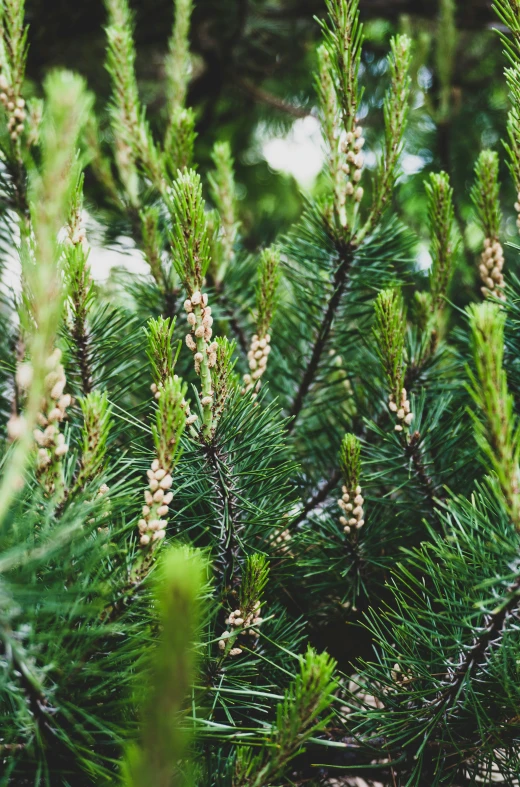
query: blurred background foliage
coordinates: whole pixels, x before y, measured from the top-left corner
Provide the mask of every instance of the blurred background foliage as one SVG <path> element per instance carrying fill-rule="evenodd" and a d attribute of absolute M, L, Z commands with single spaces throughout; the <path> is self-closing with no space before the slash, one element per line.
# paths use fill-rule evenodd
<path fill-rule="evenodd" d="M 325 14 L 322 0 L 198 0 L 194 11 L 191 39 L 194 64 L 187 103 L 197 110 L 196 163 L 203 174 L 211 167 L 210 152 L 215 139 L 229 139 L 235 157 L 244 243 L 251 252 L 271 242 L 299 216 L 307 193 L 320 191 L 321 138 L 317 118 L 313 75 L 320 32 L 316 18 Z M 505 64 L 491 2 L 482 0 L 361 0 L 360 7 L 366 34 L 361 78 L 365 88 L 361 117 L 367 140 L 367 166 L 374 166 L 382 137 L 382 100 L 387 81 L 385 70 L 390 36 L 404 30 L 414 38 L 413 110 L 402 160 L 403 174 L 394 195 L 396 209 L 418 236 L 416 247 L 418 277 L 429 265 L 427 239 L 419 236 L 425 225 L 426 201 L 423 182 L 430 171 L 447 170 L 455 190 L 456 214 L 462 241 L 451 297 L 463 307 L 478 290 L 476 262 L 482 238 L 475 222 L 469 196 L 475 159 L 482 147 L 497 149 L 502 161 L 503 241 L 516 242 L 513 188 L 502 156 L 508 98 L 503 72 Z M 37 85 L 52 66 L 66 66 L 82 73 L 95 93 L 102 134 L 109 135 L 107 111 L 110 84 L 104 68 L 104 37 L 105 11 L 102 0 L 27 0 L 27 18 L 31 26 L 28 77 Z M 173 13 L 171 0 L 133 0 L 136 21 L 137 71 L 142 95 L 152 127 L 159 131 L 165 123 L 164 64 Z M 92 175 L 86 183 L 87 202 L 110 211 Z M 516 252 L 505 249 L 509 270 L 516 268 Z"/>

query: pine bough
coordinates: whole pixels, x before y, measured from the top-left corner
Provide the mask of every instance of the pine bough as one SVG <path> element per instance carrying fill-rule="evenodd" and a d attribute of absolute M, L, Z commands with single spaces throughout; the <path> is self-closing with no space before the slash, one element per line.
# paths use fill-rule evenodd
<path fill-rule="evenodd" d="M 484 238 L 477 272 L 481 287 L 464 318 L 470 340 L 449 328 L 449 291 L 459 247 L 449 175 L 433 173 L 426 182 L 432 264 L 428 281 L 413 276 L 413 237 L 390 209 L 411 101 L 411 41 L 403 34 L 391 39 L 384 104 L 384 141 L 373 173 L 365 168 L 360 73 L 363 39 L 357 0 L 328 0 L 316 84 L 327 154 L 327 186 L 319 201 L 309 202 L 297 227 L 256 261 L 241 246 L 232 154 L 227 142 L 216 143 L 207 185 L 192 168 L 196 114 L 186 105 L 191 69 L 188 43 L 192 0 L 177 0 L 166 66 L 166 109 L 161 139 L 153 135 L 137 90 L 132 15 L 126 0 L 107 0 L 107 66 L 112 85 L 109 144 L 103 142 L 84 80 L 66 71 L 49 75 L 40 98 L 24 99 L 27 43 L 23 0 L 4 0 L 0 54 L 2 244 L 22 261 L 22 295 L 3 298 L 0 385 L 3 438 L 0 483 L 0 783 L 7 785 L 205 785 L 217 787 L 349 784 L 356 774 L 390 785 L 517 784 L 520 771 L 520 542 L 518 324 L 519 282 L 504 270 L 497 152 L 483 150 L 476 164 L 473 200 Z M 87 204 L 131 237 L 149 266 L 149 276 L 118 280 L 110 302 L 91 277 L 83 191 L 84 168 L 97 178 L 99 204 Z M 516 0 L 498 0 L 511 100 L 505 149 L 520 204 L 520 9 Z M 340 663 L 311 646 L 327 643 Z"/>

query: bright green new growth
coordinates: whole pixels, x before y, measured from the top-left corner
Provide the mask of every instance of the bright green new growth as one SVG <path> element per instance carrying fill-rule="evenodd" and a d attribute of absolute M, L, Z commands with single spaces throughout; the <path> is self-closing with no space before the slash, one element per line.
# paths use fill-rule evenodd
<path fill-rule="evenodd" d="M 497 152 L 485 150 L 480 154 L 475 167 L 475 182 L 471 191 L 471 196 L 481 225 L 484 233 L 484 249 L 480 259 L 479 271 L 483 286 L 480 290 L 485 297 L 494 297 L 505 301 L 505 285 L 503 272 L 504 260 L 503 249 L 499 239 L 501 216 L 499 197 L 499 184 L 498 180 L 499 162 Z"/>
<path fill-rule="evenodd" d="M 26 194 L 26 187 L 23 181 L 24 159 L 22 152 L 22 143 L 26 142 L 30 146 L 30 137 L 23 137 L 26 130 L 27 112 L 26 102 L 22 95 L 28 47 L 27 42 L 28 27 L 24 24 L 25 0 L 4 0 L 1 6 L 0 57 L 0 102 L 5 113 L 5 123 L 9 141 L 7 156 L 13 165 L 12 182 L 17 212 L 21 221 L 21 230 L 24 234 L 28 229 L 27 218 L 28 208 Z"/>
<path fill-rule="evenodd" d="M 165 318 L 161 317 L 149 319 L 145 330 L 148 342 L 147 354 L 149 359 L 152 370 L 152 375 L 155 385 L 159 388 L 165 385 L 168 379 L 173 377 L 176 363 L 180 349 L 180 342 L 177 346 L 175 354 L 173 350 L 173 335 L 175 328 L 176 318 Z"/>
<path fill-rule="evenodd" d="M 184 108 L 190 73 L 189 40 L 190 21 L 193 8 L 193 0 L 175 0 L 175 14 L 173 30 L 169 42 L 169 51 L 165 63 L 168 109 L 170 119 L 176 110 Z"/>
<path fill-rule="evenodd" d="M 475 432 L 478 443 L 499 481 L 510 516 L 516 528 L 520 530 L 520 494 L 519 481 L 520 427 L 515 411 L 513 395 L 509 392 L 503 360 L 504 350 L 504 331 L 506 315 L 496 304 L 487 302 L 479 305 L 473 305 L 468 308 L 476 373 L 469 371 L 471 383 L 469 391 L 484 420 L 474 414 Z"/>
<path fill-rule="evenodd" d="M 377 350 L 386 376 L 389 392 L 394 398 L 394 402 L 399 402 L 405 374 L 404 351 L 406 327 L 406 320 L 401 292 L 397 288 L 382 290 L 375 301 L 375 324 L 373 330 L 376 341 Z"/>
<path fill-rule="evenodd" d="M 152 432 L 157 458 L 162 469 L 169 473 L 173 471 L 181 455 L 181 438 L 183 434 L 186 420 L 185 409 L 185 397 L 188 386 L 175 376 L 166 380 L 160 392 L 155 420 L 155 424 L 152 425 Z"/>
<path fill-rule="evenodd" d="M 363 33 L 363 26 L 359 20 L 359 0 L 327 0 L 326 4 L 329 16 L 329 26 L 324 22 L 322 26 L 325 46 L 330 56 L 330 60 L 335 78 L 339 104 L 341 108 L 343 124 L 345 131 L 352 132 L 355 126 L 358 108 L 362 95 L 358 82 L 358 78 L 362 47 L 364 38 Z"/>
<path fill-rule="evenodd" d="M 509 61 L 513 66 L 520 61 L 520 18 L 518 0 L 494 0 L 493 9 L 506 28 L 506 31 L 499 31 L 500 39 L 504 46 L 504 51 Z M 511 36 L 506 33 L 510 32 Z"/>
<path fill-rule="evenodd" d="M 411 40 L 405 35 L 398 35 L 392 38 L 388 60 L 391 83 L 384 100 L 385 141 L 383 154 L 379 162 L 372 204 L 367 217 L 359 230 L 357 226 L 359 204 L 363 197 L 363 190 L 359 185 L 359 179 L 345 189 L 346 183 L 342 182 L 342 168 L 335 141 L 337 136 L 334 127 L 334 92 L 341 110 L 342 124 L 347 136 L 347 147 L 353 144 L 353 138 L 358 139 L 363 130 L 358 124 L 357 112 L 363 94 L 358 82 L 363 36 L 362 25 L 359 21 L 359 0 L 326 0 L 330 24 L 322 23 L 324 43 L 319 54 L 320 71 L 318 85 L 318 91 L 323 114 L 325 135 L 333 151 L 330 162 L 334 170 L 333 174 L 335 185 L 334 204 L 336 217 L 341 227 L 349 230 L 349 235 L 356 244 L 361 243 L 373 230 L 386 208 L 397 177 L 397 169 L 409 110 L 411 83 L 409 72 L 411 61 Z M 361 148 L 354 145 L 349 162 L 356 165 L 358 179 L 361 173 L 362 161 Z M 353 197 L 345 207 L 347 195 Z M 350 170 L 347 164 L 346 173 Z"/>
<path fill-rule="evenodd" d="M 507 127 L 507 132 L 509 139 L 509 144 L 503 143 L 508 155 L 508 165 L 513 179 L 516 195 L 515 209 L 517 213 L 517 226 L 520 230 L 520 15 L 517 0 L 496 0 L 493 8 L 511 35 L 503 31 L 498 31 L 511 67 L 505 70 L 506 81 L 510 92 L 511 107 L 508 114 Z"/>
<path fill-rule="evenodd" d="M 27 294 L 30 294 L 32 328 L 27 338 L 27 354 L 32 364 L 32 378 L 23 415 L 17 421 L 18 438 L 0 488 L 0 521 L 8 509 L 17 488 L 23 485 L 22 477 L 32 443 L 32 434 L 40 408 L 47 369 L 46 365 L 54 350 L 55 339 L 61 314 L 62 296 L 57 264 L 59 254 L 58 233 L 66 219 L 70 199 L 77 181 L 77 163 L 76 152 L 79 133 L 87 118 L 91 107 L 91 101 L 85 90 L 85 83 L 81 78 L 65 71 L 49 74 L 45 82 L 46 108 L 41 131 L 41 167 L 31 173 L 30 191 L 35 260 L 28 253 L 22 256 L 24 281 Z"/>
<path fill-rule="evenodd" d="M 186 732 L 183 709 L 185 708 L 195 673 L 195 646 L 201 615 L 201 598 L 205 585 L 208 568 L 200 553 L 183 546 L 169 548 L 162 558 L 155 579 L 155 595 L 161 629 L 161 637 L 153 655 L 149 676 L 144 677 L 140 695 L 143 719 L 140 744 L 128 746 L 122 769 L 122 784 L 126 787 L 169 787 L 180 783 L 179 766 L 189 740 Z"/>
<path fill-rule="evenodd" d="M 219 239 L 221 250 L 219 264 L 216 276 L 218 283 L 223 279 L 227 265 L 234 260 L 234 245 L 239 225 L 236 214 L 236 202 L 234 172 L 234 163 L 229 142 L 216 142 L 212 152 L 212 160 L 216 168 L 208 174 L 208 181 L 210 189 L 211 198 L 219 214 L 221 231 Z"/>
<path fill-rule="evenodd" d="M 359 483 L 361 467 L 361 445 L 359 439 L 353 434 L 347 432 L 342 441 L 340 451 L 340 466 L 344 483 L 349 492 L 355 490 Z"/>
<path fill-rule="evenodd" d="M 24 25 L 25 5 L 24 0 L 4 0 L 1 10 L 2 16 L 2 40 L 3 48 L 2 65 L 6 77 L 16 95 L 20 94 L 25 72 L 25 67 L 27 55 L 27 40 L 28 26 Z"/>
<path fill-rule="evenodd" d="M 162 265 L 161 255 L 162 251 L 162 238 L 159 229 L 159 211 L 155 206 L 147 207 L 142 208 L 139 214 L 141 229 L 143 253 L 148 264 L 154 280 L 164 293 L 167 289 L 164 271 Z"/>
<path fill-rule="evenodd" d="M 235 340 L 231 341 L 226 337 L 217 337 L 215 341 L 217 346 L 215 353 L 216 355 L 215 363 L 211 370 L 211 377 L 213 390 L 212 421 L 212 430 L 214 431 L 224 411 L 226 402 L 231 392 L 237 383 L 236 376 L 234 372 L 234 368 L 236 364 L 236 359 L 235 355 L 236 345 Z"/>
<path fill-rule="evenodd" d="M 193 111 L 185 106 L 187 90 L 190 76 L 189 32 L 193 4 L 192 0 L 175 0 L 175 14 L 173 30 L 169 42 L 169 50 L 165 62 L 167 110 L 168 115 L 164 143 L 164 163 L 172 179 L 177 171 L 191 166 L 195 136 L 195 117 Z"/>
<path fill-rule="evenodd" d="M 300 663 L 300 673 L 286 692 L 283 701 L 278 705 L 275 725 L 267 744 L 260 753 L 255 755 L 252 749 L 238 748 L 233 787 L 268 787 L 279 779 L 288 763 L 302 750 L 306 741 L 324 727 L 328 718 L 322 716 L 331 705 L 336 686 L 332 679 L 335 666 L 334 660 L 326 653 L 318 654 L 310 647 Z"/>
<path fill-rule="evenodd" d="M 12 182 L 17 212 L 21 221 L 19 226 L 23 235 L 28 231 L 27 215 L 28 211 L 26 188 L 23 177 L 24 167 L 24 157 L 22 153 L 22 143 L 26 142 L 29 148 L 31 143 L 32 128 L 29 136 L 24 138 L 27 122 L 27 105 L 22 95 L 28 48 L 27 41 L 28 27 L 24 24 L 25 0 L 5 0 L 1 5 L 0 58 L 0 101 L 5 113 L 6 128 L 9 141 L 7 157 L 13 165 L 13 177 Z M 29 116 L 29 124 L 34 126 L 34 117 Z"/>
<path fill-rule="evenodd" d="M 112 118 L 116 149 L 116 160 L 121 181 L 124 186 L 131 205 L 135 208 L 140 204 L 138 170 L 141 169 L 143 173 L 160 192 L 164 186 L 164 181 L 161 157 L 155 145 L 140 103 L 135 72 L 135 48 L 133 38 L 133 21 L 127 0 L 106 0 L 106 5 L 109 16 L 109 25 L 106 30 L 108 46 L 106 66 L 111 78 L 113 90 L 112 103 Z"/>
<path fill-rule="evenodd" d="M 192 166 L 193 154 L 193 150 L 196 136 L 195 127 L 195 114 L 191 108 L 176 108 L 173 112 L 171 118 L 171 124 L 166 136 L 164 146 L 165 150 L 164 155 L 164 160 L 169 176 L 173 179 L 178 171 Z"/>
<path fill-rule="evenodd" d="M 520 215 L 520 64 L 516 64 L 505 71 L 506 79 L 510 91 L 511 107 L 508 114 L 507 129 L 510 144 L 504 143 L 508 156 L 508 165 L 513 179 L 516 195 L 515 211 Z M 519 226 L 519 221 L 517 218 L 517 226 Z"/>
<path fill-rule="evenodd" d="M 409 111 L 411 83 L 409 72 L 411 61 L 411 40 L 405 35 L 397 35 L 391 39 L 391 51 L 388 57 L 391 84 L 385 95 L 384 104 L 384 114 L 385 134 L 384 153 L 380 160 L 377 172 L 374 197 L 368 218 L 358 237 L 358 241 L 371 231 L 387 206 L 388 201 L 397 177 L 397 168 Z"/>
<path fill-rule="evenodd" d="M 454 245 L 453 241 L 454 221 L 453 192 L 447 173 L 442 172 L 431 174 L 426 186 L 428 201 L 428 218 L 431 240 L 431 249 L 432 263 L 430 274 L 431 310 L 435 311 L 444 307 L 445 301 L 453 270 Z"/>
<path fill-rule="evenodd" d="M 204 279 L 210 260 L 210 248 L 208 227 L 204 209 L 205 205 L 202 195 L 202 184 L 199 176 L 194 170 L 186 170 L 179 173 L 172 186 L 169 204 L 172 222 L 171 241 L 174 268 L 185 287 L 189 296 L 202 288 Z"/>
<path fill-rule="evenodd" d="M 63 269 L 66 299 L 67 323 L 73 340 L 71 348 L 83 395 L 87 395 L 91 391 L 93 384 L 91 362 L 89 320 L 95 301 L 95 293 L 88 260 L 89 255 L 82 215 L 83 201 L 83 173 L 80 173 L 77 184 L 72 197 L 67 226 L 67 234 L 63 250 Z"/>
<path fill-rule="evenodd" d="M 485 150 L 480 153 L 475 166 L 475 182 L 471 191 L 471 196 L 486 238 L 493 240 L 498 240 L 501 220 L 501 213 L 499 201 L 499 187 L 498 176 L 499 162 L 498 155 L 495 151 Z"/>
<path fill-rule="evenodd" d="M 260 553 L 254 553 L 248 557 L 242 573 L 240 592 L 240 610 L 245 618 L 252 614 L 258 604 L 262 603 L 264 590 L 268 582 L 269 576 L 269 562 L 266 556 Z"/>
<path fill-rule="evenodd" d="M 277 294 L 281 276 L 280 267 L 280 251 L 278 247 L 269 247 L 262 252 L 259 265 L 256 293 L 257 318 L 256 320 L 257 334 L 259 338 L 265 337 L 269 332 L 276 307 L 277 301 Z"/>
<path fill-rule="evenodd" d="M 331 161 L 330 170 L 335 173 L 338 154 L 338 130 L 339 110 L 334 82 L 334 73 L 332 69 L 331 56 L 330 52 L 326 45 L 322 43 L 317 50 L 318 69 L 315 78 L 315 83 L 320 105 L 323 134 L 328 144 Z"/>
<path fill-rule="evenodd" d="M 335 78 L 329 49 L 323 44 L 317 49 L 318 69 L 315 78 L 315 85 L 319 100 L 322 130 L 323 135 L 327 143 L 328 153 L 328 167 L 334 190 L 333 196 L 334 216 L 339 225 L 346 223 L 345 209 L 346 197 L 346 181 L 345 174 L 342 168 L 343 160 L 340 148 L 340 130 L 341 114 L 334 82 Z"/>
<path fill-rule="evenodd" d="M 75 485 L 75 489 L 81 489 L 102 473 L 105 467 L 105 463 L 108 439 L 112 425 L 112 407 L 109 402 L 107 393 L 95 390 L 86 397 L 80 400 L 80 404 L 83 416 L 81 465 Z"/>

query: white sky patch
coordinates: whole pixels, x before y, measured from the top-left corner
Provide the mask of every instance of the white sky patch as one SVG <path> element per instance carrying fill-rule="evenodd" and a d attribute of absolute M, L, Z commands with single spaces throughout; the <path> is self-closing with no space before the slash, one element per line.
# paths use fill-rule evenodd
<path fill-rule="evenodd" d="M 402 158 L 401 163 L 401 167 L 403 172 L 406 176 L 410 176 L 421 172 L 427 163 L 426 159 L 422 156 L 411 154 L 405 154 Z"/>
<path fill-rule="evenodd" d="M 87 211 L 83 211 L 83 218 L 87 233 L 87 237 L 90 249 L 88 260 L 92 277 L 96 281 L 100 283 L 106 282 L 112 269 L 116 267 L 125 269 L 138 275 L 149 275 L 149 269 L 141 251 L 135 247 L 135 243 L 131 238 L 123 236 L 117 238 L 117 246 L 105 247 L 101 245 L 102 237 L 101 226 Z M 6 292 L 12 292 L 18 297 L 21 293 L 21 264 L 17 249 L 13 248 L 6 258 L 2 273 L 1 288 Z M 60 232 L 59 236 L 62 241 L 65 234 L 65 227 Z"/>
<path fill-rule="evenodd" d="M 134 241 L 128 236 L 119 236 L 116 241 L 117 245 L 109 247 L 102 246 L 103 234 L 103 226 L 84 209 L 83 214 L 84 224 L 86 228 L 87 238 L 90 248 L 88 261 L 92 277 L 95 281 L 102 283 L 107 281 L 113 268 L 123 268 L 132 273 L 143 275 L 149 274 L 149 268 L 140 250 L 136 248 Z"/>
<path fill-rule="evenodd" d="M 149 272 L 149 268 L 143 257 L 141 251 L 134 247 L 132 240 L 123 236 L 117 239 L 119 244 L 121 244 L 121 248 L 105 248 L 101 246 L 91 245 L 88 261 L 93 279 L 98 282 L 105 282 L 108 278 L 113 267 L 124 268 L 130 272 L 140 275 L 147 275 Z"/>
<path fill-rule="evenodd" d="M 417 266 L 419 270 L 427 271 L 431 268 L 432 262 L 432 258 L 426 246 L 421 246 L 418 251 L 417 258 Z"/>
<path fill-rule="evenodd" d="M 271 169 L 291 174 L 303 189 L 310 190 L 323 166 L 325 157 L 323 141 L 319 120 L 310 114 L 309 116 L 296 120 L 287 134 L 282 137 L 273 137 L 261 136 L 260 141 L 263 156 Z"/>

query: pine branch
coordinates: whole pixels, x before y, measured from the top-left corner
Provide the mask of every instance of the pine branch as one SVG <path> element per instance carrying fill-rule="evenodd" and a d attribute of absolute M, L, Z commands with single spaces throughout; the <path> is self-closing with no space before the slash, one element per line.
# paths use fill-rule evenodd
<path fill-rule="evenodd" d="M 327 654 L 318 655 L 310 648 L 301 662 L 300 673 L 285 695 L 283 702 L 278 705 L 276 725 L 271 735 L 270 746 L 265 748 L 259 755 L 252 757 L 250 750 L 239 748 L 232 787 L 266 787 L 281 777 L 288 764 L 302 748 L 307 739 L 323 726 L 324 721 L 319 719 L 320 714 L 327 710 L 331 702 L 334 685 L 331 679 L 335 664 Z"/>
<path fill-rule="evenodd" d="M 0 521 L 6 513 L 17 489 L 24 486 L 23 473 L 32 445 L 33 431 L 40 413 L 41 401 L 50 381 L 47 365 L 50 358 L 56 359 L 54 344 L 61 312 L 61 292 L 56 263 L 59 255 L 58 233 L 63 225 L 72 191 L 77 181 L 76 147 L 80 130 L 86 121 L 91 107 L 91 102 L 85 91 L 84 80 L 65 71 L 52 73 L 46 81 L 47 112 L 42 131 L 42 160 L 40 172 L 32 172 L 31 194 L 33 209 L 32 215 L 36 261 L 27 244 L 22 244 L 22 263 L 27 296 L 30 296 L 30 318 L 32 322 L 27 344 L 32 368 L 24 415 L 10 421 L 11 436 L 17 440 L 9 465 L 0 485 Z M 57 398 L 63 393 L 63 386 Z"/>
<path fill-rule="evenodd" d="M 141 746 L 135 745 L 128 748 L 123 766 L 123 784 L 127 787 L 145 787 L 152 784 L 156 787 L 171 787 L 173 779 L 179 779 L 178 769 L 188 741 L 183 728 L 183 706 L 186 702 L 192 685 L 194 673 L 194 648 L 200 616 L 200 599 L 203 589 L 207 568 L 201 556 L 185 547 L 177 547 L 169 551 L 161 562 L 155 584 L 156 603 L 159 609 L 161 628 L 161 638 L 154 655 L 151 672 L 146 683 L 146 691 L 140 690 L 141 701 L 144 706 L 144 718 L 141 734 Z"/>
<path fill-rule="evenodd" d="M 442 492 L 437 487 L 433 479 L 428 473 L 427 467 L 424 456 L 421 450 L 421 434 L 416 430 L 411 436 L 409 441 L 402 437 L 405 456 L 411 459 L 414 472 L 420 485 L 423 489 L 427 496 L 433 509 L 435 509 L 439 501 L 443 500 L 444 496 Z"/>
<path fill-rule="evenodd" d="M 335 317 L 348 283 L 348 278 L 354 255 L 354 249 L 348 245 L 338 249 L 338 264 L 334 276 L 331 294 L 315 337 L 310 356 L 305 368 L 296 394 L 289 410 L 289 416 L 290 420 L 287 427 L 289 434 L 293 431 L 306 399 L 318 371 L 319 365 L 329 337 Z"/>
<path fill-rule="evenodd" d="M 24 142 L 23 137 L 27 115 L 25 100 L 21 94 L 24 80 L 28 46 L 27 41 L 28 28 L 25 24 L 25 0 L 7 0 L 3 3 L 2 16 L 1 40 L 3 57 L 0 63 L 0 102 L 6 111 L 9 144 L 5 152 L 5 161 L 10 177 L 10 188 L 12 189 L 13 205 L 19 216 L 21 234 L 26 235 L 29 230 L 29 206 L 27 173 L 24 161 Z"/>
<path fill-rule="evenodd" d="M 26 659 L 21 648 L 17 643 L 14 637 L 10 635 L 6 627 L 0 625 L 0 651 L 16 676 L 26 698 L 29 711 L 40 733 L 44 736 L 52 735 L 52 728 L 50 724 L 50 720 L 54 712 L 50 699 L 45 692 L 42 684 Z"/>
<path fill-rule="evenodd" d="M 472 340 L 476 371 L 476 375 L 469 371 L 471 385 L 469 391 L 474 402 L 484 416 L 484 424 L 474 414 L 475 435 L 478 442 L 499 480 L 509 514 L 516 528 L 520 529 L 520 488 L 519 484 L 520 424 L 515 412 L 513 396 L 508 391 L 507 376 L 503 366 L 505 313 L 494 303 L 483 303 L 478 306 L 474 305 L 468 309 L 472 334 Z"/>
<path fill-rule="evenodd" d="M 474 670 L 483 664 L 488 657 L 490 649 L 497 646 L 502 632 L 509 618 L 517 613 L 520 602 L 520 575 L 506 590 L 505 597 L 497 607 L 494 612 L 486 616 L 483 627 L 474 640 L 470 648 L 460 654 L 460 662 L 450 679 L 449 684 L 431 704 L 434 709 L 443 709 L 443 713 L 448 712 L 455 702 L 459 702 L 462 689 L 467 682 Z"/>
<path fill-rule="evenodd" d="M 499 240 L 499 235 L 501 219 L 501 212 L 499 200 L 498 157 L 494 151 L 484 150 L 480 154 L 475 167 L 475 182 L 470 194 L 485 236 L 484 243 L 484 250 L 481 256 L 479 270 L 483 286 L 481 290 L 485 297 L 493 296 L 505 301 L 503 268 L 504 258 L 502 247 Z"/>
<path fill-rule="evenodd" d="M 213 441 L 209 444 L 202 447 L 208 465 L 217 507 L 219 514 L 218 519 L 215 523 L 215 529 L 217 540 L 217 557 L 216 561 L 219 567 L 218 583 L 220 590 L 220 595 L 224 598 L 235 592 L 240 583 L 243 558 L 241 538 L 244 528 L 237 511 L 238 505 L 233 483 L 233 468 L 229 466 L 226 454 Z"/>
<path fill-rule="evenodd" d="M 307 500 L 301 510 L 291 522 L 291 527 L 296 527 L 306 520 L 309 514 L 325 502 L 333 490 L 334 490 L 341 479 L 341 471 L 338 469 L 334 469 L 331 474 L 329 479 Z"/>
<path fill-rule="evenodd" d="M 428 198 L 428 215 L 431 239 L 432 259 L 432 266 L 430 270 L 430 286 L 432 302 L 431 306 L 432 310 L 440 310 L 444 308 L 445 300 L 452 274 L 454 247 L 452 239 L 454 224 L 453 191 L 447 174 L 443 172 L 438 174 L 432 173 L 426 187 Z"/>

